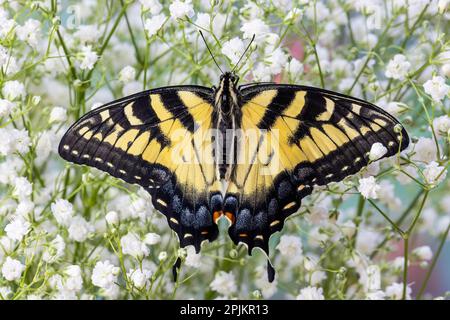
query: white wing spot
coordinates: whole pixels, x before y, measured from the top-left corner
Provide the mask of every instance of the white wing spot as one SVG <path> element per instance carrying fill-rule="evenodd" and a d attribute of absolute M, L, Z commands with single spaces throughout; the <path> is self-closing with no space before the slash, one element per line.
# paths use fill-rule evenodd
<path fill-rule="evenodd" d="M 141 180 L 141 177 L 139 176 L 134 176 L 135 179 L 140 180 Z"/>
<path fill-rule="evenodd" d="M 85 154 L 81 156 L 83 157 L 81 158 L 89 159 L 90 157 L 90 155 L 86 154 Z"/>
<path fill-rule="evenodd" d="M 115 166 L 110 162 L 105 163 L 107 164 L 107 166 L 112 168 Z"/>
<path fill-rule="evenodd" d="M 65 150 L 69 150 L 70 149 L 69 145 L 64 145 L 63 148 Z"/>
<path fill-rule="evenodd" d="M 354 162 L 357 163 L 360 161 L 361 161 L 361 157 L 357 157 Z"/>
<path fill-rule="evenodd" d="M 104 160 L 98 157 L 96 157 L 95 159 L 94 157 L 94 161 L 102 163 L 103 161 Z"/>
<path fill-rule="evenodd" d="M 327 175 L 326 178 L 330 178 L 334 175 L 331 173 Z"/>
<path fill-rule="evenodd" d="M 126 174 L 126 171 L 121 169 L 118 171 L 122 174 Z"/>
<path fill-rule="evenodd" d="M 80 153 L 76 150 L 72 150 L 71 154 L 72 153 L 73 155 L 77 155 Z"/>
<path fill-rule="evenodd" d="M 342 169 L 342 171 L 344 171 L 348 170 L 349 166 L 344 166 Z"/>

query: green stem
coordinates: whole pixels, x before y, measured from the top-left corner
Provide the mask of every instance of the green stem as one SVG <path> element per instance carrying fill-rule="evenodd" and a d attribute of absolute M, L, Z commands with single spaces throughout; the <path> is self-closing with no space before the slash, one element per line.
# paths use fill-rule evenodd
<path fill-rule="evenodd" d="M 408 268 L 408 264 L 409 244 L 409 236 L 407 235 L 405 235 L 404 240 L 404 259 L 403 278 L 403 285 L 402 300 L 405 300 L 406 298 L 407 288 Z"/>
<path fill-rule="evenodd" d="M 441 238 L 441 240 L 437 251 L 433 258 L 432 262 L 427 272 L 424 280 L 421 286 L 417 295 L 416 299 L 419 300 L 421 299 L 427 287 L 428 283 L 429 280 L 438 260 L 442 250 L 445 244 L 450 231 L 450 223 L 449 223 L 446 229 Z"/>

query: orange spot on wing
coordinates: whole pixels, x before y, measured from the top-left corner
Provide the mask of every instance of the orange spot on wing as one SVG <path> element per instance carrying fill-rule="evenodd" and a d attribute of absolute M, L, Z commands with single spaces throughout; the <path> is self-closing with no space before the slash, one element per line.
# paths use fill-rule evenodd
<path fill-rule="evenodd" d="M 231 222 L 231 225 L 233 225 L 235 221 L 235 219 L 234 214 L 233 214 L 229 212 L 225 212 L 225 215 L 227 219 Z"/>
<path fill-rule="evenodd" d="M 213 214 L 213 219 L 214 223 L 218 224 L 217 223 L 218 219 L 220 219 L 220 218 L 223 214 L 223 212 L 221 211 L 215 211 Z"/>

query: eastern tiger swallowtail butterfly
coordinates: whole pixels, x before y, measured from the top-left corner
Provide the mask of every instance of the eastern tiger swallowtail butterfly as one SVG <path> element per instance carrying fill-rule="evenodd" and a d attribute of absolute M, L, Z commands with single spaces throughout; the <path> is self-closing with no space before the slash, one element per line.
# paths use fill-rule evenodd
<path fill-rule="evenodd" d="M 233 242 L 247 244 L 249 255 L 256 246 L 269 255 L 269 239 L 273 233 L 282 230 L 286 218 L 298 210 L 302 199 L 311 193 L 314 185 L 323 185 L 341 180 L 357 172 L 369 163 L 369 151 L 374 143 L 382 143 L 387 149 L 386 158 L 408 147 L 409 139 L 406 131 L 393 116 L 369 102 L 323 89 L 290 84 L 260 83 L 238 85 L 238 78 L 232 71 L 221 74 L 219 86 L 211 88 L 193 85 L 171 86 L 144 91 L 109 103 L 89 112 L 72 125 L 60 141 L 59 154 L 68 161 L 95 167 L 129 183 L 140 185 L 151 194 L 154 207 L 167 217 L 168 225 L 177 233 L 181 248 L 192 244 L 198 253 L 204 240 L 214 241 L 218 235 L 217 221 L 223 216 L 231 223 L 228 232 Z M 273 282 L 275 271 L 268 261 L 268 278 Z M 174 267 L 174 278 L 180 265 L 179 258 Z"/>

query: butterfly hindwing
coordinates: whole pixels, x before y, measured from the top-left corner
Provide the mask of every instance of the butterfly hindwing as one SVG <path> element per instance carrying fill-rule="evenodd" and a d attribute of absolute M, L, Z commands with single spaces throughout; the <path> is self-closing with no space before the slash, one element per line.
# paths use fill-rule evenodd
<path fill-rule="evenodd" d="M 214 240 L 217 236 L 218 230 L 212 219 L 214 198 L 218 191 L 214 171 L 211 134 L 208 130 L 211 126 L 213 107 L 211 103 L 212 89 L 196 86 L 164 87 L 147 91 L 112 102 L 88 113 L 75 123 L 67 132 L 60 143 L 59 152 L 64 159 L 76 163 L 95 167 L 127 182 L 137 184 L 145 188 L 152 196 L 152 201 L 156 209 L 166 215 L 169 225 L 178 235 L 181 246 L 194 245 L 198 251 L 203 240 Z"/>
<path fill-rule="evenodd" d="M 362 100 L 321 89 L 301 86 L 269 84 L 248 86 L 241 90 L 242 104 L 242 115 L 241 128 L 243 132 L 248 132 L 253 138 L 244 137 L 238 145 L 238 156 L 244 154 L 249 155 L 246 160 L 236 164 L 230 185 L 224 203 L 233 203 L 229 210 L 234 210 L 235 220 L 228 232 L 235 243 L 242 242 L 247 244 L 250 252 L 253 247 L 259 247 L 268 253 L 268 242 L 271 234 L 282 229 L 285 219 L 298 210 L 302 198 L 311 193 L 314 185 L 324 185 L 330 182 L 339 181 L 350 175 L 358 172 L 369 163 L 369 152 L 373 143 L 380 142 L 388 149 L 384 157 L 389 157 L 406 148 L 409 142 L 407 134 L 395 118 L 376 106 Z M 253 139 L 250 145 L 248 139 Z"/>

